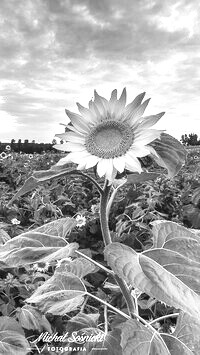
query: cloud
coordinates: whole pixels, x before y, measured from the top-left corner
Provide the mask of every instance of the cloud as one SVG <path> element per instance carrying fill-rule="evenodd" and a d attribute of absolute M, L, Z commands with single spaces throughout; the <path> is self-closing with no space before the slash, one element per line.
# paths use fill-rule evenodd
<path fill-rule="evenodd" d="M 60 130 L 59 122 L 66 121 L 64 107 L 76 110 L 74 102 L 78 101 L 86 105 L 92 96 L 94 87 L 108 97 L 114 86 L 121 90 L 126 85 L 131 99 L 145 89 L 152 98 L 151 110 L 167 111 L 167 129 L 174 131 L 178 138 L 184 132 L 180 129 L 191 130 L 191 122 L 197 123 L 197 113 L 200 109 L 198 101 L 200 84 L 199 65 L 199 29 L 198 12 L 200 5 L 198 0 L 186 1 L 160 0 L 108 0 L 1 0 L 2 16 L 0 22 L 0 36 L 1 58 L 0 66 L 1 94 L 0 108 L 4 122 L 4 130 L 1 134 L 1 140 L 7 137 L 48 141 Z M 15 130 L 9 130 L 9 122 L 5 117 L 13 117 Z M 190 123 L 182 125 L 183 118 Z M 57 125 L 58 131 L 54 131 Z M 162 120 L 164 126 L 164 116 Z"/>

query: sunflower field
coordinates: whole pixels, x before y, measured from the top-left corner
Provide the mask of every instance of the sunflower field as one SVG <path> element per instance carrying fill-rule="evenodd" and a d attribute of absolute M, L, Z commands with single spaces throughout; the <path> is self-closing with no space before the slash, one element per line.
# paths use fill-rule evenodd
<path fill-rule="evenodd" d="M 145 123 L 141 117 L 147 104 L 141 104 L 144 94 L 137 97 L 125 112 L 123 122 L 113 121 L 112 114 L 115 110 L 115 91 L 109 103 L 96 94 L 96 106 L 90 102 L 90 112 L 80 106 L 80 113 L 93 119 L 90 133 L 78 115 L 67 112 L 73 124 L 60 137 L 68 142 L 55 146 L 59 151 L 40 154 L 22 154 L 14 152 L 8 147 L 0 156 L 0 354 L 10 355 L 45 354 L 75 354 L 142 355 L 146 354 L 177 355 L 198 355 L 200 351 L 199 319 L 200 314 L 200 152 L 197 147 L 184 147 L 169 135 L 149 129 L 164 113 L 147 117 Z M 105 106 L 111 117 L 96 124 L 94 112 L 98 114 Z M 126 118 L 130 116 L 130 109 L 136 112 L 128 131 Z M 124 105 L 125 95 L 125 90 L 116 104 L 118 110 Z"/>
<path fill-rule="evenodd" d="M 0 280 L 0 316 L 5 323 L 8 334 L 13 331 L 18 340 L 18 345 L 13 344 L 11 334 L 7 341 L 7 352 L 16 347 L 17 354 L 26 354 L 26 349 L 30 349 L 30 354 L 38 354 L 45 345 L 44 354 L 53 353 L 70 352 L 69 348 L 76 348 L 76 353 L 83 353 L 84 344 L 78 347 L 75 338 L 73 343 L 52 340 L 50 344 L 42 341 L 34 342 L 42 332 L 52 334 L 63 334 L 75 332 L 84 333 L 86 328 L 89 335 L 94 334 L 94 327 L 97 332 L 104 333 L 105 321 L 107 325 L 107 338 L 100 342 L 96 341 L 95 346 L 100 345 L 106 347 L 117 345 L 121 324 L 126 321 L 123 316 L 109 308 L 106 304 L 123 311 L 127 315 L 126 305 L 118 286 L 114 281 L 112 275 L 107 272 L 103 254 L 103 244 L 99 216 L 99 194 L 96 187 L 83 176 L 69 177 L 60 177 L 37 186 L 34 190 L 17 199 L 9 206 L 9 202 L 33 172 L 43 169 L 48 170 L 62 157 L 61 153 L 48 153 L 41 155 L 36 154 L 30 155 L 9 152 L 1 155 L 0 164 L 0 190 L 1 194 L 0 209 L 0 242 L 2 247 L 19 236 L 25 236 L 38 231 L 45 232 L 44 226 L 55 235 L 54 230 L 62 230 L 61 234 L 74 248 L 78 242 L 80 253 L 76 259 L 72 258 L 72 251 L 66 251 L 67 258 L 63 253 L 58 259 L 38 258 L 26 264 L 22 256 L 22 264 L 12 253 L 6 267 L 3 263 L 3 253 L 1 257 Z M 200 157 L 198 149 L 189 149 L 186 164 L 175 177 L 171 179 L 162 174 L 154 180 L 145 181 L 138 184 L 131 181 L 125 186 L 119 187 L 110 212 L 109 224 L 113 240 L 140 253 L 152 247 L 152 229 L 159 225 L 156 221 L 172 221 L 171 227 L 177 225 L 181 228 L 193 229 L 196 234 L 200 228 Z M 34 293 L 56 274 L 59 269 L 74 275 L 74 283 L 78 274 L 84 284 L 94 297 L 86 298 L 82 304 L 78 306 L 72 303 L 51 311 L 40 302 L 27 303 Z M 137 300 L 139 314 L 146 322 L 150 322 L 155 330 L 160 333 L 173 334 L 176 328 L 188 319 L 188 315 L 181 312 L 177 322 L 177 315 L 179 310 L 151 297 L 145 292 L 140 292 L 136 289 L 134 296 Z M 14 247 L 25 251 L 30 242 L 20 239 Z M 84 258 L 83 254 L 90 257 L 95 262 L 105 267 L 101 268 Z M 95 171 L 90 168 L 90 176 L 95 178 Z M 153 167 L 154 171 L 160 171 L 159 167 Z M 108 313 L 105 320 L 105 308 Z M 121 349 L 114 348 L 120 354 Z M 101 304 L 99 299 L 106 302 Z"/>

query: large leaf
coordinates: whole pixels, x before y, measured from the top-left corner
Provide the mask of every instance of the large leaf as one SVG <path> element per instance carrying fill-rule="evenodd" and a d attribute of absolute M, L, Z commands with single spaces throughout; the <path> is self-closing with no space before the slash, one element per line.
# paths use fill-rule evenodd
<path fill-rule="evenodd" d="M 79 174 L 81 173 L 74 169 L 73 170 L 68 167 L 65 166 L 61 167 L 53 166 L 51 169 L 47 170 L 35 171 L 31 177 L 26 180 L 24 184 L 20 189 L 13 197 L 8 204 L 9 205 L 13 203 L 16 199 L 34 189 L 44 182 L 48 181 L 52 179 L 70 175 L 73 174 Z"/>
<path fill-rule="evenodd" d="M 153 225 L 152 231 L 153 237 L 153 248 L 163 248 L 174 251 L 194 261 L 200 262 L 200 231 L 196 230 L 188 229 L 174 222 L 169 221 L 165 221 L 158 220 L 160 221 L 154 221 L 150 223 Z"/>
<path fill-rule="evenodd" d="M 138 322 L 136 320 L 130 319 L 122 324 L 121 329 L 122 327 L 121 340 L 121 344 L 123 351 L 123 355 L 171 355 L 164 341 L 156 331 L 153 332 L 152 330 Z M 179 355 L 178 353 L 175 355 Z"/>
<path fill-rule="evenodd" d="M 59 236 L 63 238 L 68 234 L 70 233 L 72 229 L 76 226 L 78 222 L 77 221 L 75 218 L 65 217 L 66 218 L 61 218 L 54 221 L 52 221 L 34 229 L 34 232 L 38 232 L 48 234 L 48 235 Z"/>
<path fill-rule="evenodd" d="M 20 325 L 19 324 L 15 319 L 8 317 L 0 317 L 0 354 L 5 355 L 25 355 L 29 353 L 30 349 L 29 343 L 28 342 L 25 337 L 24 332 Z"/>
<path fill-rule="evenodd" d="M 188 205 L 184 205 L 182 208 L 182 212 L 184 220 L 194 228 L 200 228 L 200 211 L 199 207 L 194 205 L 190 203 Z"/>
<path fill-rule="evenodd" d="M 74 253 L 78 248 L 78 244 L 76 243 L 71 243 L 62 248 L 60 248 L 56 251 L 53 253 L 42 258 L 41 262 L 50 262 L 55 260 L 59 260 L 61 259 L 70 257 L 75 255 Z"/>
<path fill-rule="evenodd" d="M 81 355 L 83 354 L 94 355 L 122 355 L 122 349 L 120 345 L 121 331 L 120 329 L 115 329 L 110 331 L 106 334 L 98 328 L 89 327 L 87 328 L 83 328 L 76 332 L 75 331 L 73 336 L 68 338 L 70 343 L 64 345 L 66 347 L 68 346 L 72 348 L 82 347 L 86 349 L 77 353 Z M 68 352 L 65 352 L 64 355 L 68 355 Z M 73 350 L 69 355 L 73 355 Z M 75 341 L 72 343 L 73 338 Z M 90 340 L 87 340 L 87 336 L 88 338 Z"/>
<path fill-rule="evenodd" d="M 6 240 L 7 242 L 10 238 L 10 237 L 6 231 L 2 229 L 0 229 L 0 246 L 6 243 Z"/>
<path fill-rule="evenodd" d="M 99 268 L 93 264 L 93 263 L 88 260 L 83 258 L 84 257 L 80 257 L 73 260 L 68 259 L 64 259 L 56 269 L 56 272 L 61 272 L 65 271 L 66 272 L 70 272 L 74 274 L 80 278 L 82 278 L 88 274 L 91 273 L 95 272 L 99 270 Z"/>
<path fill-rule="evenodd" d="M 161 334 L 166 343 L 172 355 L 176 355 L 180 353 L 182 355 L 200 355 L 200 321 L 196 319 L 189 316 L 188 314 L 181 311 L 177 321 L 176 328 L 173 334 L 169 335 L 170 334 Z"/>
<path fill-rule="evenodd" d="M 44 315 L 37 309 L 30 305 L 25 305 L 21 308 L 17 308 L 16 315 L 20 325 L 24 328 L 30 330 L 30 329 L 39 331 L 40 333 L 44 330 L 48 331 L 48 333 L 52 333 L 51 326 L 50 324 Z"/>
<path fill-rule="evenodd" d="M 43 233 L 33 232 L 27 232 L 15 237 L 8 241 L 1 247 L 0 252 L 0 263 L 2 263 L 2 267 L 17 267 L 23 265 L 41 261 L 45 262 L 71 256 L 78 247 L 78 243 L 74 243 L 68 244 L 63 238 L 56 236 L 48 235 Z"/>
<path fill-rule="evenodd" d="M 199 204 L 200 198 L 200 187 L 198 187 L 195 189 L 194 190 L 192 194 L 191 202 L 196 206 Z"/>
<path fill-rule="evenodd" d="M 48 223 L 31 231 L 22 234 L 7 241 L 2 247 L 0 251 L 0 264 L 2 268 L 11 267 L 16 267 L 21 265 L 28 264 L 40 261 L 44 262 L 59 259 L 65 258 L 69 256 L 73 255 L 74 250 L 77 249 L 78 245 L 77 243 L 68 244 L 64 238 L 76 225 L 77 221 L 73 218 L 66 217 L 68 218 L 63 218 Z"/>
<path fill-rule="evenodd" d="M 74 310 L 83 303 L 86 290 L 85 286 L 82 282 L 78 277 L 71 273 L 61 272 L 63 273 L 56 273 L 34 292 L 34 293 L 30 298 L 26 299 L 26 302 L 33 303 L 43 312 L 51 313 L 57 315 L 63 315 Z"/>
<path fill-rule="evenodd" d="M 153 147 L 156 152 L 158 156 L 158 157 L 153 156 L 155 157 L 154 158 L 159 165 L 167 169 L 169 177 L 172 177 L 178 173 L 182 166 L 185 162 L 187 153 L 184 147 L 180 142 L 170 135 L 166 134 L 167 133 L 162 133 L 161 135 L 161 139 L 157 139 L 151 143 L 149 145 Z"/>
<path fill-rule="evenodd" d="M 192 318 L 185 313 L 182 313 L 178 320 L 175 332 L 172 334 L 159 333 L 155 330 L 143 325 L 137 321 L 132 319 L 122 323 L 120 327 L 122 330 L 121 339 L 121 343 L 123 350 L 123 355 L 142 355 L 146 354 L 151 355 L 199 355 L 200 338 L 199 333 L 199 328 L 200 324 L 197 320 Z"/>
<path fill-rule="evenodd" d="M 111 266 L 112 270 L 128 283 L 151 296 L 169 305 L 183 310 L 195 318 L 200 318 L 200 263 L 188 258 L 175 251 L 169 250 L 163 248 L 159 249 L 153 249 L 139 253 L 136 252 L 128 246 L 118 243 L 112 243 L 105 248 L 105 256 L 109 265 Z"/>
<path fill-rule="evenodd" d="M 67 332 L 71 335 L 72 333 L 84 328 L 96 328 L 97 326 L 97 322 L 99 318 L 100 314 L 98 313 L 94 313 L 86 314 L 82 312 L 79 312 L 76 316 L 72 317 L 67 323 L 65 330 L 66 334 Z"/>
<path fill-rule="evenodd" d="M 160 176 L 161 174 L 153 172 L 142 172 L 141 174 L 137 173 L 129 174 L 127 177 L 127 182 L 130 183 L 136 184 L 139 183 L 143 183 L 150 180 L 154 180 Z"/>
<path fill-rule="evenodd" d="M 110 355 L 123 355 L 121 345 L 120 346 L 121 331 L 118 329 L 114 329 L 106 334 L 105 339 L 101 342 L 96 342 L 95 344 L 93 343 L 91 351 L 90 350 L 89 355 L 101 355 L 105 354 Z M 88 346 L 89 349 L 89 342 L 88 344 L 86 347 L 87 350 L 87 346 Z"/>

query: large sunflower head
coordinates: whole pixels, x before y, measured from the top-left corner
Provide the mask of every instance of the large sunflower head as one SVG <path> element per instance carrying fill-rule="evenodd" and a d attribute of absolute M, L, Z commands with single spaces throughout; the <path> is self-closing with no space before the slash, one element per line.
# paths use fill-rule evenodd
<path fill-rule="evenodd" d="M 163 116 L 164 112 L 155 115 L 147 116 L 143 116 L 145 110 L 150 100 L 143 101 L 145 93 L 140 94 L 130 103 L 126 107 L 126 89 L 124 89 L 119 99 L 117 99 L 117 90 L 113 90 L 109 101 L 98 95 L 96 91 L 94 93 L 94 101 L 89 101 L 89 108 L 84 107 L 78 103 L 77 104 L 80 114 L 76 114 L 66 109 L 66 113 L 71 122 L 67 127 L 67 132 L 55 135 L 65 141 L 63 144 L 58 144 L 54 146 L 56 149 L 68 152 L 68 155 L 60 160 L 56 165 L 62 165 L 71 162 L 78 164 L 77 169 L 82 170 L 97 166 L 97 172 L 100 177 L 105 176 L 111 183 L 116 176 L 117 172 L 122 173 L 125 169 L 134 172 L 142 173 L 142 168 L 138 158 L 144 157 L 152 153 L 156 155 L 155 150 L 148 144 L 160 137 L 161 130 L 152 129 L 152 126 Z"/>

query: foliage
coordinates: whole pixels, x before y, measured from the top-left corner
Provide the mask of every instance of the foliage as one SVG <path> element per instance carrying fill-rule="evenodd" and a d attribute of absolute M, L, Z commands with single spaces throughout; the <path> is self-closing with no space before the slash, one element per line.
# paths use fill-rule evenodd
<path fill-rule="evenodd" d="M 55 169 L 54 164 L 61 158 L 60 154 L 27 155 L 10 152 L 0 162 L 0 186 L 1 190 L 0 223 L 0 354 L 51 354 L 55 353 L 74 354 L 126 354 L 196 355 L 200 353 L 199 325 L 200 303 L 200 206 L 199 153 L 188 150 L 187 163 L 173 179 L 165 176 L 164 171 L 147 161 L 142 162 L 151 173 L 122 176 L 110 190 L 110 214 L 109 225 L 111 232 L 112 243 L 104 247 L 99 212 L 101 203 L 98 186 L 93 183 L 93 179 L 102 185 L 102 180 L 97 179 L 93 170 L 88 171 L 88 177 L 81 173 L 75 174 L 73 165 Z M 134 314 L 130 315 L 127 304 L 122 296 L 116 276 L 126 282 L 134 308 Z M 42 337 L 37 340 L 45 331 L 49 338 L 48 345 Z M 94 336 L 93 341 L 85 341 Z M 104 352 L 97 348 L 107 348 Z"/>
<path fill-rule="evenodd" d="M 40 154 L 45 152 L 49 152 L 51 151 L 55 152 L 55 151 L 52 145 L 56 143 L 53 139 L 53 143 L 36 143 L 35 141 L 29 142 L 26 139 L 23 143 L 20 138 L 16 143 L 14 139 L 13 140 L 12 138 L 11 143 L 1 143 L 0 141 L 0 153 L 5 152 L 7 147 L 10 147 L 12 151 L 17 153 L 34 154 Z"/>
<path fill-rule="evenodd" d="M 189 135 L 185 134 L 181 136 L 181 141 L 184 145 L 191 146 L 196 146 L 200 145 L 200 140 L 198 140 L 198 135 L 194 133 L 190 133 Z"/>

